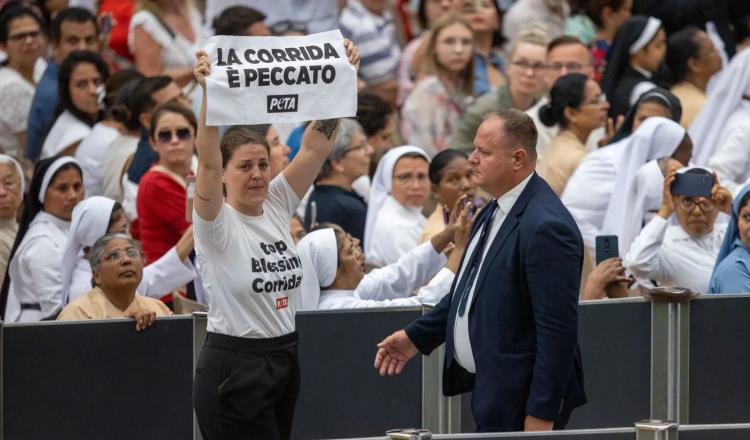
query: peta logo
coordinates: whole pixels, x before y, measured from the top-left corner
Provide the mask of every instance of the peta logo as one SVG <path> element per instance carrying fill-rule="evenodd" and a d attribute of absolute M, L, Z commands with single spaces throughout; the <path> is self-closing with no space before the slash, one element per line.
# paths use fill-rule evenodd
<path fill-rule="evenodd" d="M 292 95 L 271 95 L 267 96 L 267 113 L 297 112 L 298 107 L 298 97 L 297 93 Z"/>

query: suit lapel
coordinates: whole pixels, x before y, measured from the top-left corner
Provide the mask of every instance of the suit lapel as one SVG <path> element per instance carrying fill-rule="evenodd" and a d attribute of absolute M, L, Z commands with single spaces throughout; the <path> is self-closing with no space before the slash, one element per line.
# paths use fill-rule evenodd
<path fill-rule="evenodd" d="M 474 291 L 472 302 L 469 306 L 469 311 L 480 291 L 487 274 L 492 267 L 491 263 L 495 258 L 512 232 L 515 230 L 519 223 L 519 219 L 525 208 L 532 196 L 537 190 L 539 178 L 535 172 L 528 183 L 504 220 L 497 234 L 493 240 L 487 253 L 485 258 L 483 259 L 481 268 Z"/>

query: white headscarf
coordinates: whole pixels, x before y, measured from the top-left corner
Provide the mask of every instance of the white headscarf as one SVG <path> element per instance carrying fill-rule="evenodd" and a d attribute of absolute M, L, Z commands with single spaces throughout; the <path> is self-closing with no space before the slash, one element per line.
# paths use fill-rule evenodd
<path fill-rule="evenodd" d="M 0 163 L 13 165 L 19 178 L 20 183 L 21 194 L 22 198 L 25 193 L 26 186 L 24 174 L 23 170 L 21 166 L 17 160 L 11 156 L 4 154 L 0 154 Z"/>
<path fill-rule="evenodd" d="M 750 51 L 740 51 L 721 73 L 720 81 L 714 81 L 707 94 L 707 100 L 690 127 L 689 132 L 694 144 L 693 162 L 697 165 L 708 166 L 712 156 L 726 136 L 725 128 L 727 122 L 740 104 L 744 95 L 750 95 Z"/>
<path fill-rule="evenodd" d="M 618 235 L 620 254 L 625 255 L 628 251 L 632 242 L 641 229 L 646 198 L 653 198 L 655 180 L 659 182 L 657 189 L 659 193 L 663 185 L 663 177 L 654 179 L 654 168 L 661 174 L 658 164 L 650 162 L 663 157 L 671 156 L 685 137 L 686 131 L 677 122 L 661 117 L 650 117 L 631 136 L 607 148 L 624 143 L 624 153 L 615 178 L 615 185 L 602 223 L 601 235 Z M 643 178 L 638 186 L 636 181 L 639 176 Z"/>
<path fill-rule="evenodd" d="M 338 249 L 334 230 L 331 227 L 310 232 L 297 243 L 297 249 L 301 262 L 303 273 L 302 280 L 300 310 L 314 310 L 318 308 L 321 288 L 329 286 L 334 282 L 338 263 Z"/>
<path fill-rule="evenodd" d="M 393 170 L 399 158 L 408 153 L 415 153 L 423 155 L 429 163 L 430 158 L 422 148 L 410 145 L 406 145 L 390 149 L 379 162 L 371 183 L 365 229 L 364 242 L 364 247 L 365 253 L 369 249 L 373 239 L 373 232 L 378 214 L 390 193 L 392 185 Z"/>
<path fill-rule="evenodd" d="M 92 246 L 97 240 L 107 233 L 107 229 L 115 202 L 114 200 L 100 196 L 94 196 L 80 202 L 73 210 L 71 226 L 63 253 L 62 270 L 63 306 L 67 303 L 69 297 L 70 285 L 72 281 L 72 276 L 80 258 L 79 254 L 83 248 Z"/>

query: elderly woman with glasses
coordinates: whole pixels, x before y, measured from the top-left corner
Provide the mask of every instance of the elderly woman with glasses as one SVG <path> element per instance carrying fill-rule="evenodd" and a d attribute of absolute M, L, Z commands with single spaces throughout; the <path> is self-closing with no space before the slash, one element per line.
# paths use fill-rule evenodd
<path fill-rule="evenodd" d="M 123 318 L 129 317 L 136 319 L 136 330 L 141 331 L 152 325 L 156 317 L 172 315 L 170 310 L 159 300 L 138 295 L 136 290 L 142 279 L 144 262 L 140 248 L 135 240 L 124 234 L 115 233 L 105 235 L 96 241 L 89 252 L 88 257 L 93 273 L 94 288 L 85 295 L 66 306 L 58 316 L 58 320 L 77 320 Z"/>
<path fill-rule="evenodd" d="M 656 216 L 648 222 L 634 241 L 624 261 L 624 266 L 640 278 L 653 280 L 661 285 L 683 287 L 702 293 L 708 292 L 711 274 L 725 234 L 725 227 L 715 226 L 719 213 L 731 214 L 732 197 L 728 190 L 720 185 L 715 175 L 705 168 L 696 167 L 672 169 L 664 179 L 664 183 L 661 208 Z M 684 191 L 685 185 L 675 185 L 676 180 L 693 178 L 699 176 L 708 181 L 712 189 L 710 197 L 691 195 L 694 191 Z M 674 214 L 678 224 L 670 224 L 669 219 Z"/>

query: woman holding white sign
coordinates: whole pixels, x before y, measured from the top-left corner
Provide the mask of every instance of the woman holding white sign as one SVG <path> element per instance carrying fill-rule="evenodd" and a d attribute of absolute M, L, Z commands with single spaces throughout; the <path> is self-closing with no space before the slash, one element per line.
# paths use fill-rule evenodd
<path fill-rule="evenodd" d="M 207 440 L 240 438 L 285 439 L 290 437 L 294 408 L 299 390 L 299 370 L 294 316 L 299 304 L 302 269 L 289 229 L 290 220 L 305 193 L 313 182 L 333 145 L 339 123 L 339 119 L 315 121 L 309 125 L 300 150 L 294 161 L 275 178 L 271 179 L 270 148 L 264 136 L 245 129 L 230 130 L 219 140 L 218 128 L 206 126 L 206 98 L 202 103 L 197 140 L 199 164 L 194 202 L 194 230 L 200 271 L 209 299 L 208 336 L 197 366 L 194 385 L 194 406 L 203 438 Z M 211 65 L 207 52 L 200 51 L 194 73 L 206 96 L 206 78 L 210 73 Z M 351 42 L 344 41 L 349 62 L 358 68 L 359 52 Z"/>

